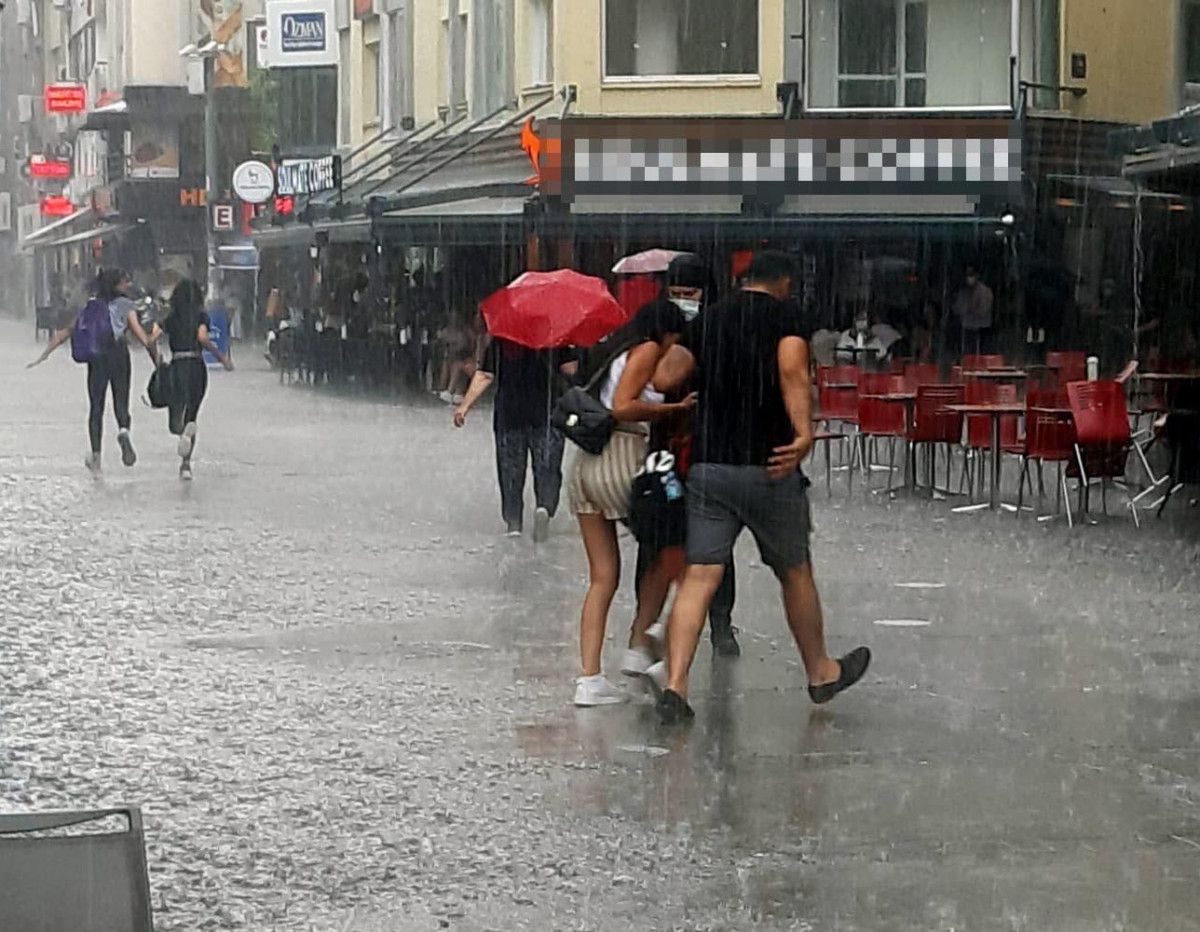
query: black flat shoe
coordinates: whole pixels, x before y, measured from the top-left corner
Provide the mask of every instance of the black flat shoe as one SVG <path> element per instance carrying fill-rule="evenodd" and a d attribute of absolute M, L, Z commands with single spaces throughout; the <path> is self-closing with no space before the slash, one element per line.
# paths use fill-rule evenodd
<path fill-rule="evenodd" d="M 729 658 L 739 657 L 741 653 L 740 646 L 735 636 L 735 630 L 730 623 L 719 623 L 711 627 L 711 641 L 714 653 L 719 656 Z"/>
<path fill-rule="evenodd" d="M 656 701 L 656 708 L 660 721 L 664 725 L 673 725 L 694 717 L 694 711 L 682 696 L 670 689 L 664 689 Z"/>
<path fill-rule="evenodd" d="M 811 700 L 817 704 L 827 703 L 840 693 L 858 682 L 868 669 L 872 657 L 869 648 L 863 646 L 855 649 L 839 660 L 841 672 L 838 680 L 832 683 L 808 687 Z"/>

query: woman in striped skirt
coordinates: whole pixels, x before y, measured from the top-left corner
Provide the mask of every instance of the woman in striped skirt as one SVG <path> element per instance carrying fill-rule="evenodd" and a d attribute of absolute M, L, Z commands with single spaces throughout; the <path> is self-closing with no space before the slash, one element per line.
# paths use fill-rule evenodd
<path fill-rule="evenodd" d="M 589 585 L 581 613 L 581 671 L 576 683 L 575 704 L 579 706 L 607 705 L 624 701 L 626 693 L 601 675 L 601 660 L 608 613 L 620 579 L 620 555 L 617 537 L 617 523 L 628 519 L 633 480 L 645 464 L 651 422 L 677 416 L 695 406 L 695 396 L 670 404 L 649 385 L 662 354 L 678 339 L 684 324 L 682 313 L 667 302 L 655 302 L 642 309 L 629 326 L 629 333 L 611 336 L 610 346 L 632 341 L 633 347 L 613 360 L 600 392 L 600 400 L 612 410 L 618 425 L 605 449 L 598 456 L 579 452 L 569 479 L 569 495 L 573 513 L 577 516 L 589 566 Z"/>

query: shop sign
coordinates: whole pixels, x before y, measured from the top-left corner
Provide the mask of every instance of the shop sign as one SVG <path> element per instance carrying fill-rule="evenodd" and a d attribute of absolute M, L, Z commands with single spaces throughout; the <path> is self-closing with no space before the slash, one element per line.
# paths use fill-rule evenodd
<path fill-rule="evenodd" d="M 29 160 L 29 176 L 34 179 L 41 180 L 65 180 L 70 179 L 72 172 L 72 165 L 70 161 L 61 159 L 49 158 L 43 155 L 32 155 Z"/>
<path fill-rule="evenodd" d="M 267 26 L 268 59 L 272 68 L 325 66 L 338 64 L 339 52 L 336 26 L 334 0 L 267 0 Z"/>
<path fill-rule="evenodd" d="M 178 126 L 171 124 L 136 123 L 130 132 L 132 142 L 128 174 L 131 179 L 178 179 L 180 175 L 180 159 Z"/>
<path fill-rule="evenodd" d="M 180 188 L 180 207 L 202 208 L 207 205 L 207 193 L 205 189 L 201 188 Z"/>
<path fill-rule="evenodd" d="M 234 192 L 243 202 L 256 205 L 266 203 L 275 192 L 275 180 L 273 172 L 269 166 L 260 161 L 251 160 L 242 163 L 235 169 L 232 180 Z"/>
<path fill-rule="evenodd" d="M 544 138 L 539 166 L 543 192 L 570 202 L 577 196 L 608 197 L 683 196 L 694 199 L 719 195 L 768 200 L 809 195 L 953 195 L 970 198 L 982 195 L 1017 196 L 1022 176 L 1020 128 L 1014 121 L 1003 119 L 867 119 L 763 120 L 758 118 L 601 120 L 571 118 L 551 131 L 558 139 Z"/>
<path fill-rule="evenodd" d="M 41 199 L 40 206 L 42 215 L 49 217 L 64 217 L 72 215 L 77 210 L 71 199 L 65 196 L 49 196 Z"/>
<path fill-rule="evenodd" d="M 221 232 L 229 232 L 233 230 L 235 225 L 235 216 L 234 209 L 232 204 L 215 204 L 212 209 L 212 223 L 214 231 Z"/>
<path fill-rule="evenodd" d="M 78 114 L 84 112 L 87 108 L 87 93 L 85 84 L 69 82 L 54 83 L 44 87 L 44 100 L 46 112 L 52 114 Z"/>
<path fill-rule="evenodd" d="M 285 159 L 278 165 L 277 174 L 276 195 L 283 196 L 311 195 L 335 189 L 341 185 L 341 157 L 335 155 L 321 158 L 305 159 Z"/>

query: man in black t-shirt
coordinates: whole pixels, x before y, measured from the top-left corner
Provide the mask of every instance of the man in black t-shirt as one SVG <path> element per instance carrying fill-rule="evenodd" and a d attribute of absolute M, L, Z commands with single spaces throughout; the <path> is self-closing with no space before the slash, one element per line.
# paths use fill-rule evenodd
<path fill-rule="evenodd" d="M 470 410 L 492 383 L 496 382 L 496 395 L 493 419 L 502 514 L 509 536 L 519 536 L 523 529 L 524 491 L 527 463 L 532 458 L 536 505 L 534 540 L 544 540 L 560 499 L 564 437 L 550 426 L 550 416 L 556 400 L 559 373 L 570 367 L 574 357 L 565 351 L 535 351 L 503 339 L 494 339 L 489 342 L 462 403 L 454 411 L 454 424 L 462 427 Z"/>
<path fill-rule="evenodd" d="M 668 622 L 668 685 L 656 703 L 661 720 L 668 725 L 693 716 L 686 699 L 688 676 L 708 609 L 742 529 L 751 529 L 765 564 L 771 567 L 781 584 L 788 622 L 802 656 L 813 702 L 824 703 L 864 675 L 871 652 L 862 646 L 838 661 L 827 655 L 819 597 L 812 574 L 809 546 L 810 520 L 807 479 L 799 467 L 813 445 L 812 407 L 808 343 L 811 332 L 796 304 L 788 303 L 794 272 L 790 255 L 765 251 L 754 258 L 741 290 L 710 309 L 690 325 L 660 365 L 654 381 L 657 389 L 669 392 L 689 378 L 699 395 L 692 463 L 687 489 L 688 523 L 687 568 Z"/>

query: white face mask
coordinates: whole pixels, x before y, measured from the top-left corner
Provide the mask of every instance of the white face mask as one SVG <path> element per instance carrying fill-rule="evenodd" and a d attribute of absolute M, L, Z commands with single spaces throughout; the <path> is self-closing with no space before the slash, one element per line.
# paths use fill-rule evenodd
<path fill-rule="evenodd" d="M 673 298 L 672 301 L 680 310 L 685 320 L 690 321 L 696 318 L 700 311 L 700 301 L 691 299 Z"/>

